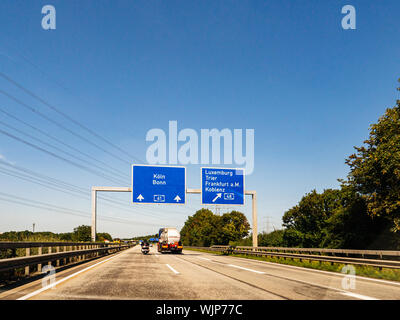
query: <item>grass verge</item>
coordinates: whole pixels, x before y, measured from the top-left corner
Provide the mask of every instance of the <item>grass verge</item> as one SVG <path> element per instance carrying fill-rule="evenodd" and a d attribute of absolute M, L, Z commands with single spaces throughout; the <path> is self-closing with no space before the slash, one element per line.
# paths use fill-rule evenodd
<path fill-rule="evenodd" d="M 280 257 L 268 257 L 256 256 L 241 254 L 230 254 L 230 256 L 257 260 L 289 265 L 320 270 L 340 273 L 345 264 L 339 263 L 335 263 L 331 264 L 330 262 L 308 261 L 303 259 L 301 262 L 299 259 L 284 259 Z M 396 269 L 384 268 L 380 269 L 375 267 L 358 265 L 352 265 L 355 269 L 357 276 L 362 276 L 379 279 L 396 281 L 400 281 L 400 270 Z M 185 250 L 189 250 L 216 254 L 220 255 L 224 255 L 223 253 L 211 250 L 188 248 L 186 246 Z"/>

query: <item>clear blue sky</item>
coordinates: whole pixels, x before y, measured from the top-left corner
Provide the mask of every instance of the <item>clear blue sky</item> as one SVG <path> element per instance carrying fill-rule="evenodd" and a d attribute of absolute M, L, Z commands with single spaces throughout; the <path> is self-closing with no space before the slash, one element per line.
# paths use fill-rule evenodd
<path fill-rule="evenodd" d="M 153 128 L 168 129 L 168 120 L 178 120 L 178 129 L 192 128 L 198 131 L 203 128 L 255 129 L 255 172 L 246 177 L 246 188 L 258 191 L 259 230 L 265 229 L 267 215 L 271 217 L 271 226 L 280 227 L 282 214 L 297 203 L 307 191 L 339 187 L 336 179 L 346 177 L 349 168 L 343 162 L 368 135 L 368 128 L 399 96 L 396 89 L 400 71 L 400 2 L 396 0 L 306 1 L 295 0 L 277 1 L 148 1 L 62 0 L 30 1 L 2 0 L 0 4 L 0 71 L 136 158 L 143 160 L 149 143 L 145 141 L 146 132 Z M 0 231 L 31 229 L 34 222 L 38 231 L 70 232 L 76 226 L 90 223 L 90 200 L 43 187 L 0 172 Z M 122 162 L 38 116 L 0 93 L 0 108 L 48 133 L 47 137 L 2 113 L 0 121 L 67 150 L 48 137 L 54 137 L 121 171 L 128 187 L 130 182 L 130 163 L 137 162 L 61 116 L 0 77 L 0 89 L 127 161 Z M 158 228 L 165 225 L 181 227 L 189 214 L 200 207 L 198 196 L 188 196 L 188 205 L 183 207 L 141 206 L 129 204 L 129 194 L 114 194 L 114 199 L 124 202 L 122 211 L 100 202 L 99 215 L 123 218 L 131 223 L 99 220 L 98 231 L 108 231 L 116 238 L 157 232 Z M 73 166 L 0 133 L 0 158 L 13 164 L 83 188 L 87 198 L 91 185 L 121 185 Z M 74 216 L 4 201 L 22 197 L 84 212 L 88 217 Z M 356 7 L 357 30 L 343 30 L 341 26 L 341 9 L 346 3 Z M 56 7 L 56 30 L 44 31 L 41 26 L 41 9 L 46 3 Z M 200 170 L 198 165 L 187 165 L 188 188 L 200 187 Z M 0 123 L 0 129 L 50 150 L 49 148 Z M 245 207 L 237 207 L 251 219 L 249 200 Z"/>

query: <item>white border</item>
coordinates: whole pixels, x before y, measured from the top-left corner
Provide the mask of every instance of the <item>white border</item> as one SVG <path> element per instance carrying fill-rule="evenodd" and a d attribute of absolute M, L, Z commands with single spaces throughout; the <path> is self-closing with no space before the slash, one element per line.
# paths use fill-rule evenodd
<path fill-rule="evenodd" d="M 186 167 L 184 166 L 175 166 L 161 165 L 141 164 L 132 164 L 131 167 L 131 186 L 132 194 L 131 203 L 134 204 L 138 204 L 143 203 L 141 204 L 161 205 L 185 205 L 186 203 Z M 138 166 L 157 167 L 163 167 L 174 168 L 172 167 L 179 168 L 184 168 L 185 181 L 184 186 L 184 194 L 185 192 L 184 198 L 184 202 L 171 203 L 153 202 L 134 202 L 133 199 L 133 168 L 134 166 Z"/>
<path fill-rule="evenodd" d="M 200 177 L 201 187 L 200 191 L 201 199 L 201 205 L 220 206 L 244 206 L 246 202 L 245 200 L 246 196 L 245 182 L 245 169 L 243 168 L 234 168 L 216 167 L 201 167 L 200 170 Z M 228 170 L 243 170 L 243 204 L 220 204 L 216 203 L 216 204 L 203 203 L 202 192 L 203 194 L 203 184 L 202 175 L 203 169 L 223 170 L 225 169 Z"/>

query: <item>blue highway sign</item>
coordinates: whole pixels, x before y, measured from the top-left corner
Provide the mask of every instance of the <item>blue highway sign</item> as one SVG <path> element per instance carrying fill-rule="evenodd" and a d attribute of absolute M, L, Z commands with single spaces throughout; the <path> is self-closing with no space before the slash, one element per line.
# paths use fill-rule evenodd
<path fill-rule="evenodd" d="M 201 180 L 202 186 L 201 190 L 202 196 L 202 204 L 209 204 L 213 205 L 217 204 L 226 205 L 244 205 L 244 169 L 208 168 L 201 168 Z"/>
<path fill-rule="evenodd" d="M 132 201 L 135 203 L 145 203 L 168 204 L 185 204 L 186 184 L 186 167 L 161 166 L 141 165 L 132 165 Z"/>

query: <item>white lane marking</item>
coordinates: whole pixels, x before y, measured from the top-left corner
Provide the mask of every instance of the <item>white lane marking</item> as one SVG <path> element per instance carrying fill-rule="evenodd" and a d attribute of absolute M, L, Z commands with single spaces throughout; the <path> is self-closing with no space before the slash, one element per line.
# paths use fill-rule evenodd
<path fill-rule="evenodd" d="M 26 300 L 36 295 L 53 287 L 77 275 L 94 267 L 98 265 L 106 262 L 120 255 L 115 255 L 117 256 L 114 256 L 99 262 L 93 265 L 83 269 L 64 278 L 60 280 L 55 282 L 55 283 L 42 288 L 35 291 L 31 293 L 17 299 L 18 300 Z"/>
<path fill-rule="evenodd" d="M 230 264 L 228 266 L 237 268 L 252 272 L 260 274 L 265 274 L 265 272 L 263 272 L 251 269 L 245 268 L 243 267 Z"/>
<path fill-rule="evenodd" d="M 364 300 L 380 300 L 380 299 L 367 296 L 351 292 L 345 291 L 341 289 L 336 288 L 310 282 L 294 279 L 292 280 L 309 285 L 317 286 L 323 288 L 334 291 L 341 294 L 359 299 Z M 246 268 L 230 264 L 221 263 L 229 266 L 234 267 L 262 274 L 266 274 L 263 272 Z M 190 263 L 189 261 L 176 257 L 176 258 L 185 262 Z M 254 262 L 262 262 L 257 260 Z M 280 266 L 280 263 L 276 265 Z M 291 280 L 289 277 L 287 280 Z M 249 260 L 251 259 L 245 259 L 247 260 L 245 261 Z M 296 267 L 302 269 L 304 268 Z M 203 257 L 199 257 L 197 258 L 201 258 Z M 208 258 L 204 258 L 202 259 L 206 259 Z M 271 263 L 274 264 L 276 263 Z"/>
<path fill-rule="evenodd" d="M 342 273 L 330 271 L 319 270 L 310 268 L 294 266 L 290 265 L 283 264 L 266 261 L 261 261 L 253 259 L 244 258 L 236 257 L 231 257 L 229 258 L 244 260 L 249 262 L 253 262 L 265 264 L 269 264 L 273 265 L 277 267 L 288 268 L 296 269 L 302 271 L 310 272 L 323 273 L 328 275 L 342 277 L 343 275 Z M 378 282 L 387 284 L 400 286 L 400 282 L 397 282 L 386 280 L 370 278 L 356 275 L 356 279 L 365 280 L 374 282 Z"/>
<path fill-rule="evenodd" d="M 351 292 L 341 290 L 336 288 L 324 286 L 317 284 L 317 286 L 325 287 L 325 288 L 333 290 L 339 292 L 344 295 L 351 297 L 352 297 L 363 300 L 379 300 L 379 299 L 363 295 Z M 242 267 L 230 264 L 228 266 L 234 267 L 245 270 L 261 274 L 265 274 L 265 272 L 263 272 L 255 270 Z M 304 283 L 313 285 L 314 284 L 309 282 L 303 281 L 299 281 Z"/>
<path fill-rule="evenodd" d="M 212 261 L 210 259 L 202 257 L 197 257 L 200 259 L 207 260 L 208 261 Z"/>
<path fill-rule="evenodd" d="M 179 272 L 177 271 L 168 264 L 165 265 L 176 274 L 179 274 Z"/>
<path fill-rule="evenodd" d="M 363 300 L 379 300 L 379 299 L 363 295 L 357 294 L 358 293 L 346 292 L 342 292 L 342 294 L 348 296 Z"/>

